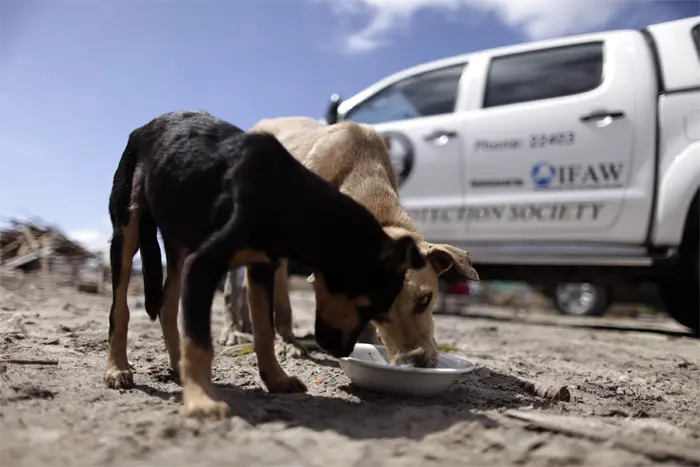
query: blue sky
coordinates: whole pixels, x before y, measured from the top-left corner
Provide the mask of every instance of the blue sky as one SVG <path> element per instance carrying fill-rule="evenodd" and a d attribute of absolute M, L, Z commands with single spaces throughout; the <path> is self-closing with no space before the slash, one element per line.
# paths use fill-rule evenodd
<path fill-rule="evenodd" d="M 0 217 L 39 215 L 93 248 L 106 249 L 110 229 L 107 205 L 112 176 L 131 130 L 163 112 L 179 109 L 204 109 L 245 129 L 261 118 L 291 115 L 322 117 L 330 94 L 337 92 L 346 98 L 386 75 L 421 62 L 470 51 L 524 41 L 613 28 L 641 27 L 650 23 L 700 14 L 698 1 L 648 0 L 202 0 L 156 1 L 1 0 L 0 9 Z"/>

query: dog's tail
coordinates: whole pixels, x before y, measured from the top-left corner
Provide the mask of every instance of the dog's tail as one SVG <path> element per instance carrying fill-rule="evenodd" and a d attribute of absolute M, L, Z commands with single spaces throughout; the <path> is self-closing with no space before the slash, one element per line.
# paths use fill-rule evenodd
<path fill-rule="evenodd" d="M 153 217 L 149 211 L 144 210 L 141 215 L 139 228 L 140 244 L 140 248 L 142 263 L 142 272 L 144 285 L 145 305 L 145 309 L 151 320 L 155 321 L 159 317 L 162 304 L 163 286 L 163 268 L 161 256 L 160 246 L 157 239 L 157 226 Z"/>
<path fill-rule="evenodd" d="M 132 214 L 131 205 L 137 205 L 139 216 L 139 249 L 141 254 L 145 301 L 145 309 L 152 321 L 159 317 L 162 302 L 163 288 L 163 272 L 160 248 L 157 238 L 157 226 L 153 217 L 146 205 L 145 200 L 142 195 L 143 187 L 143 180 L 136 176 L 139 162 L 138 157 L 137 136 L 132 132 L 114 176 L 113 186 L 109 202 L 109 211 L 113 229 L 111 252 L 112 283 L 115 290 L 119 283 L 122 257 L 123 237 L 123 229 L 129 222 Z"/>

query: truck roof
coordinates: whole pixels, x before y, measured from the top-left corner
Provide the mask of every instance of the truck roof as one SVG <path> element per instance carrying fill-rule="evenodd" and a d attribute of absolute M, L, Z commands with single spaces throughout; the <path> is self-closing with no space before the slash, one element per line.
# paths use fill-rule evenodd
<path fill-rule="evenodd" d="M 654 44 L 659 63 L 660 83 L 661 90 L 665 92 L 675 92 L 687 90 L 693 88 L 700 87 L 700 16 L 654 24 L 645 28 L 654 40 Z M 694 29 L 697 36 L 693 37 Z"/>
<path fill-rule="evenodd" d="M 696 58 L 698 53 L 688 49 L 694 46 L 689 33 L 688 38 L 683 47 L 678 48 L 678 43 L 670 44 L 677 36 L 678 29 L 685 29 L 689 31 L 700 22 L 700 16 L 681 19 L 656 23 L 641 29 L 615 29 L 598 32 L 572 35 L 562 37 L 523 42 L 516 44 L 479 50 L 429 61 L 398 71 L 375 82 L 341 103 L 338 110 L 343 113 L 356 102 L 363 100 L 394 81 L 417 74 L 435 69 L 467 62 L 481 55 L 500 55 L 518 53 L 540 48 L 561 46 L 601 39 L 620 34 L 640 34 L 647 29 L 656 40 L 660 41 L 659 53 L 662 69 L 666 71 L 664 83 L 671 84 L 682 83 L 689 87 L 695 82 L 694 86 L 700 85 L 700 80 L 692 75 L 700 76 L 700 60 L 696 60 L 698 68 L 695 74 L 692 69 L 688 69 L 687 54 L 691 51 Z M 684 57 L 685 72 L 681 70 L 681 62 Z"/>

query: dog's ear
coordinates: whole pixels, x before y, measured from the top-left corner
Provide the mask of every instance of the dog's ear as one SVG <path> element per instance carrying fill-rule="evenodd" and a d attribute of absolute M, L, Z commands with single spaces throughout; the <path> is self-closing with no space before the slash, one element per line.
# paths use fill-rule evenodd
<path fill-rule="evenodd" d="M 411 236 L 406 235 L 394 240 L 390 238 L 386 241 L 382 256 L 387 262 L 387 266 L 392 269 L 402 273 L 409 269 L 420 269 L 426 265 L 426 261 L 421 254 L 414 240 Z"/>
<path fill-rule="evenodd" d="M 469 253 L 466 251 L 448 244 L 433 244 L 426 242 L 421 242 L 419 247 L 420 251 L 428 260 L 435 270 L 438 276 L 440 276 L 449 270 L 453 276 L 460 278 L 466 278 L 470 280 L 478 281 L 479 277 L 477 272 L 474 268 Z"/>

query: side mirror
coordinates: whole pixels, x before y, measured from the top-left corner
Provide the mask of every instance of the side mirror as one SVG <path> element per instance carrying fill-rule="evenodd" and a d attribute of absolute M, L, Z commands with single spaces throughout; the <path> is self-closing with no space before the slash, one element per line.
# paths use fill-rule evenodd
<path fill-rule="evenodd" d="M 328 124 L 333 124 L 337 123 L 338 119 L 338 108 L 341 102 L 341 100 L 338 94 L 333 94 L 330 98 L 330 103 L 327 109 L 325 119 Z"/>

